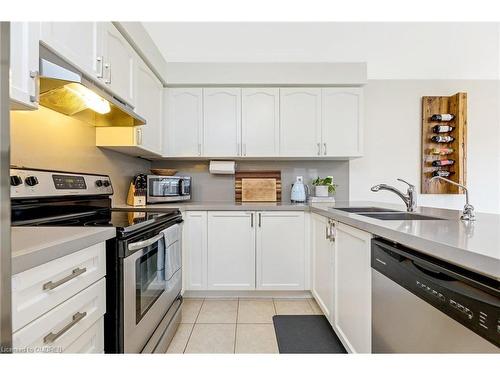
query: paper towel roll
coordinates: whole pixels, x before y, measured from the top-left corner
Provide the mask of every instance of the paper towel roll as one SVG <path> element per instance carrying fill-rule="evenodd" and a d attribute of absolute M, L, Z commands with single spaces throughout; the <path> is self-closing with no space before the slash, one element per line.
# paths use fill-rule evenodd
<path fill-rule="evenodd" d="M 209 172 L 212 174 L 235 174 L 235 161 L 210 161 L 209 168 Z"/>

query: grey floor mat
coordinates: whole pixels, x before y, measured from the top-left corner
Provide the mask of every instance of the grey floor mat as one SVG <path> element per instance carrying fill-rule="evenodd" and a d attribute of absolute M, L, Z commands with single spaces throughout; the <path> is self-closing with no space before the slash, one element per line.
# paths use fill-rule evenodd
<path fill-rule="evenodd" d="M 347 353 L 339 339 L 333 330 L 325 316 L 321 315 L 277 315 L 273 317 L 273 321 L 280 353 L 342 353 Z"/>

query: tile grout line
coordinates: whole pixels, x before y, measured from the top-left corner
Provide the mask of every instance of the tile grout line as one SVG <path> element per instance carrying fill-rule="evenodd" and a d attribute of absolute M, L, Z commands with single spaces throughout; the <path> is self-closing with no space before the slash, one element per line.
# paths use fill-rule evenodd
<path fill-rule="evenodd" d="M 236 316 L 235 333 L 233 347 L 233 354 L 236 354 L 236 345 L 238 326 L 238 320 L 240 304 L 240 298 L 238 298 L 237 301 L 237 311 Z"/>
<path fill-rule="evenodd" d="M 201 311 L 201 309 L 205 301 L 204 297 L 201 304 L 200 307 L 200 308 L 197 314 L 195 319 L 190 333 L 187 341 L 186 342 L 183 352 L 184 355 L 185 353 L 186 350 L 192 335 L 194 331 L 195 326 L 198 319 L 199 315 Z"/>

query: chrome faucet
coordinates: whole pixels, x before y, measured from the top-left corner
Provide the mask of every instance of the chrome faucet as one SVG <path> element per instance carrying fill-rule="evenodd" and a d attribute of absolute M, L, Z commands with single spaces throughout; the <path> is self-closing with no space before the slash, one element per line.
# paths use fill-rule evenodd
<path fill-rule="evenodd" d="M 469 203 L 468 189 L 463 185 L 459 183 L 457 183 L 449 179 L 439 176 L 434 176 L 428 181 L 432 181 L 436 179 L 439 179 L 461 188 L 465 191 L 466 201 L 461 218 L 461 220 L 468 221 L 473 221 L 475 220 L 475 216 L 474 207 L 471 205 Z"/>
<path fill-rule="evenodd" d="M 399 190 L 392 186 L 385 184 L 379 184 L 372 187 L 371 190 L 373 192 L 377 192 L 381 190 L 385 190 L 390 191 L 394 193 L 400 197 L 404 202 L 407 208 L 407 212 L 414 212 L 417 206 L 417 195 L 415 186 L 402 179 L 398 178 L 397 180 L 406 183 L 408 186 L 407 193 L 406 195 Z"/>

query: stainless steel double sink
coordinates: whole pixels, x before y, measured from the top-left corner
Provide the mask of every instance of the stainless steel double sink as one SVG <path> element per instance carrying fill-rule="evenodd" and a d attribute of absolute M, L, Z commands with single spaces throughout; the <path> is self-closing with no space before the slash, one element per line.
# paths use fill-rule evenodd
<path fill-rule="evenodd" d="M 332 207 L 332 209 L 338 210 L 350 213 L 354 213 L 363 216 L 376 219 L 388 221 L 389 220 L 446 220 L 444 219 L 410 212 L 400 211 L 378 207 L 348 207 L 342 208 Z"/>

